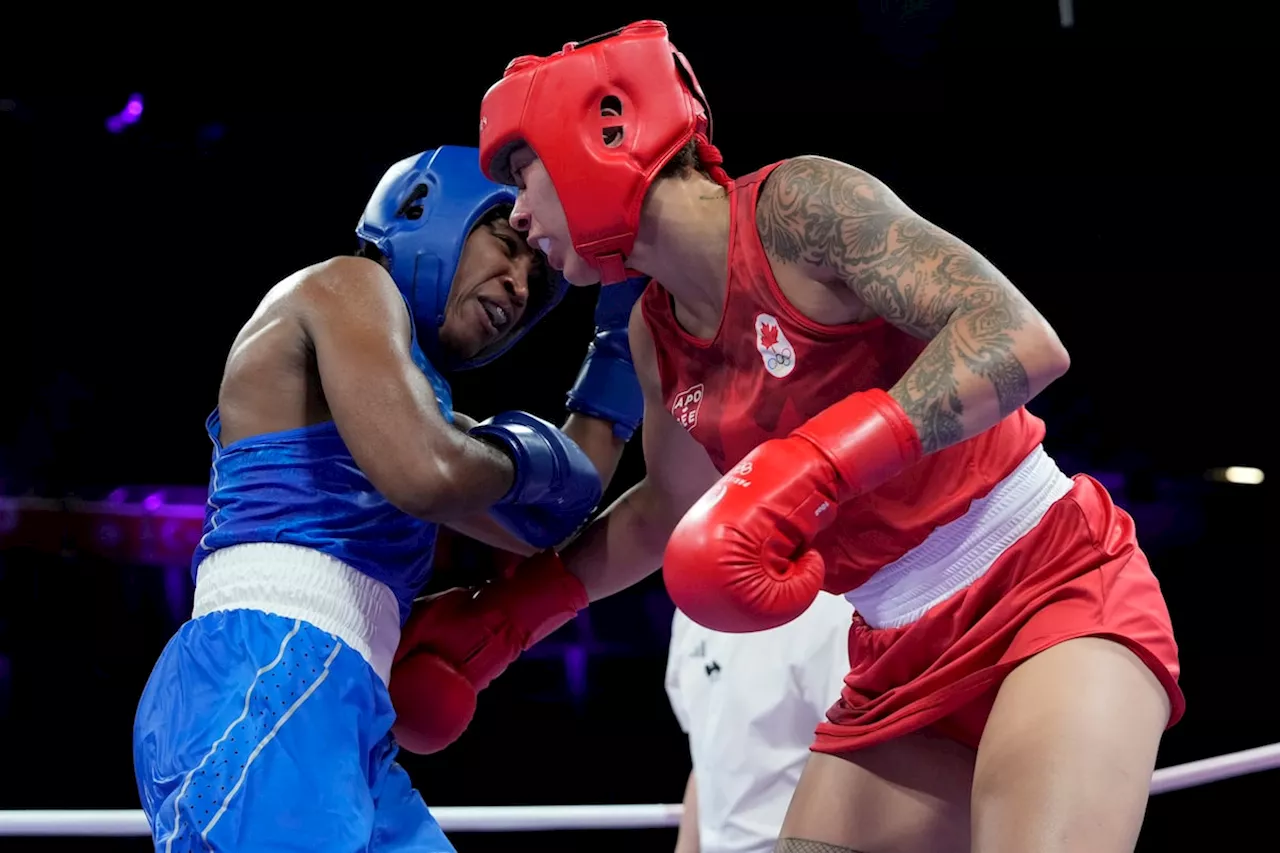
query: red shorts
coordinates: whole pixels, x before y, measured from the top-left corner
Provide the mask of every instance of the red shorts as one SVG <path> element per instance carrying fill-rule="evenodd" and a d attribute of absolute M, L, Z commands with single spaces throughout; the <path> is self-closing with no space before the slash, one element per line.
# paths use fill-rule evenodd
<path fill-rule="evenodd" d="M 935 607 L 912 625 L 874 630 L 855 614 L 849 638 L 851 669 L 840 698 L 817 728 L 813 751 L 839 755 L 929 727 L 976 749 L 1002 679 L 1018 664 L 1055 644 L 1085 636 L 1105 637 L 1127 646 L 1152 670 L 1169 695 L 1172 707 L 1169 727 L 1182 717 L 1186 703 L 1178 685 L 1179 665 L 1171 620 L 1160 587 L 1136 539 L 1133 521 L 1094 478 L 1079 475 L 1070 491 L 1046 512 L 1039 524 L 1001 555 L 975 583 Z"/>

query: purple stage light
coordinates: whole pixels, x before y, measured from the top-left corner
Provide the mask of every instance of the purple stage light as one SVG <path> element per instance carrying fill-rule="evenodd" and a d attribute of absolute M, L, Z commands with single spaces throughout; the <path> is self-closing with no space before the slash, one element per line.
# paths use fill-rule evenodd
<path fill-rule="evenodd" d="M 563 654 L 567 684 L 571 697 L 580 702 L 586 699 L 588 689 L 588 656 L 586 648 L 581 645 L 574 644 L 566 647 Z"/>
<path fill-rule="evenodd" d="M 124 109 L 118 114 L 108 117 L 105 123 L 108 130 L 113 133 L 120 133 L 128 126 L 138 121 L 143 113 L 143 100 L 140 94 L 134 92 L 130 97 Z"/>
<path fill-rule="evenodd" d="M 146 497 L 143 502 L 144 509 L 149 512 L 153 512 L 159 508 L 163 502 L 163 497 L 161 493 L 155 493 Z"/>

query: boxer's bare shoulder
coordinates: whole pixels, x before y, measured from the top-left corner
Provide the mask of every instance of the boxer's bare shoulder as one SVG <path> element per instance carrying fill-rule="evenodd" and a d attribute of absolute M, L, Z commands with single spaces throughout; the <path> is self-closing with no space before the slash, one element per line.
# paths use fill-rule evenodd
<path fill-rule="evenodd" d="M 816 280 L 853 289 L 878 315 L 916 336 L 927 340 L 937 335 L 966 300 L 995 296 L 1010 313 L 1008 323 L 1020 323 L 1021 306 L 1010 306 L 1011 285 L 989 261 L 958 239 L 917 214 L 883 182 L 859 168 L 824 157 L 806 156 L 790 159 L 772 172 L 763 187 L 757 209 L 757 225 L 763 244 L 772 258 L 801 267 Z"/>
<path fill-rule="evenodd" d="M 407 355 L 409 329 L 407 316 L 393 280 L 377 262 L 357 257 L 337 257 L 299 270 L 271 287 L 237 335 L 227 357 L 219 393 L 219 406 L 224 444 L 259 434 L 298 428 L 329 420 L 331 415 L 321 384 L 311 328 L 339 325 L 368 325 L 387 320 L 382 336 L 403 337 Z"/>
<path fill-rule="evenodd" d="M 808 156 L 788 160 L 768 176 L 757 205 L 757 229 L 773 263 L 797 268 L 817 282 L 852 292 L 877 315 L 909 335 L 931 342 L 911 369 L 891 391 L 918 428 L 926 452 L 933 452 L 984 430 L 1023 405 L 1067 369 L 1068 357 L 1052 328 L 1000 270 L 974 248 L 916 213 L 880 180 L 858 168 L 827 158 Z"/>

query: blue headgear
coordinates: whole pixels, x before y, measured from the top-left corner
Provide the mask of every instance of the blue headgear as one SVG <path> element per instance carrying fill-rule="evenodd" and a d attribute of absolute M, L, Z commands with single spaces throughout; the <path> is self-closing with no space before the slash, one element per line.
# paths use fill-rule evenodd
<path fill-rule="evenodd" d="M 499 205 L 515 205 L 516 189 L 489 181 L 479 170 L 478 148 L 444 146 L 404 159 L 388 169 L 377 186 L 355 230 L 359 240 L 373 244 L 388 260 L 392 277 L 410 306 L 420 345 L 437 368 L 460 370 L 481 366 L 505 352 L 562 299 L 568 288 L 563 277 L 548 268 L 548 287 L 541 294 L 530 288 L 529 301 L 518 327 L 504 339 L 462 362 L 451 362 L 439 346 L 438 331 L 444 320 L 445 306 L 466 239 L 483 216 Z"/>

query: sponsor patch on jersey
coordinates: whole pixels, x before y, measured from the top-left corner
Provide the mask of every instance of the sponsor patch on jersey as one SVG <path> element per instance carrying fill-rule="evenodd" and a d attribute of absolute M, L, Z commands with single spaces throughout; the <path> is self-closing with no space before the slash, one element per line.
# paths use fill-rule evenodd
<path fill-rule="evenodd" d="M 704 385 L 700 383 L 677 393 L 674 398 L 671 409 L 673 417 L 688 431 L 692 431 L 697 423 L 699 408 L 705 392 Z"/>

